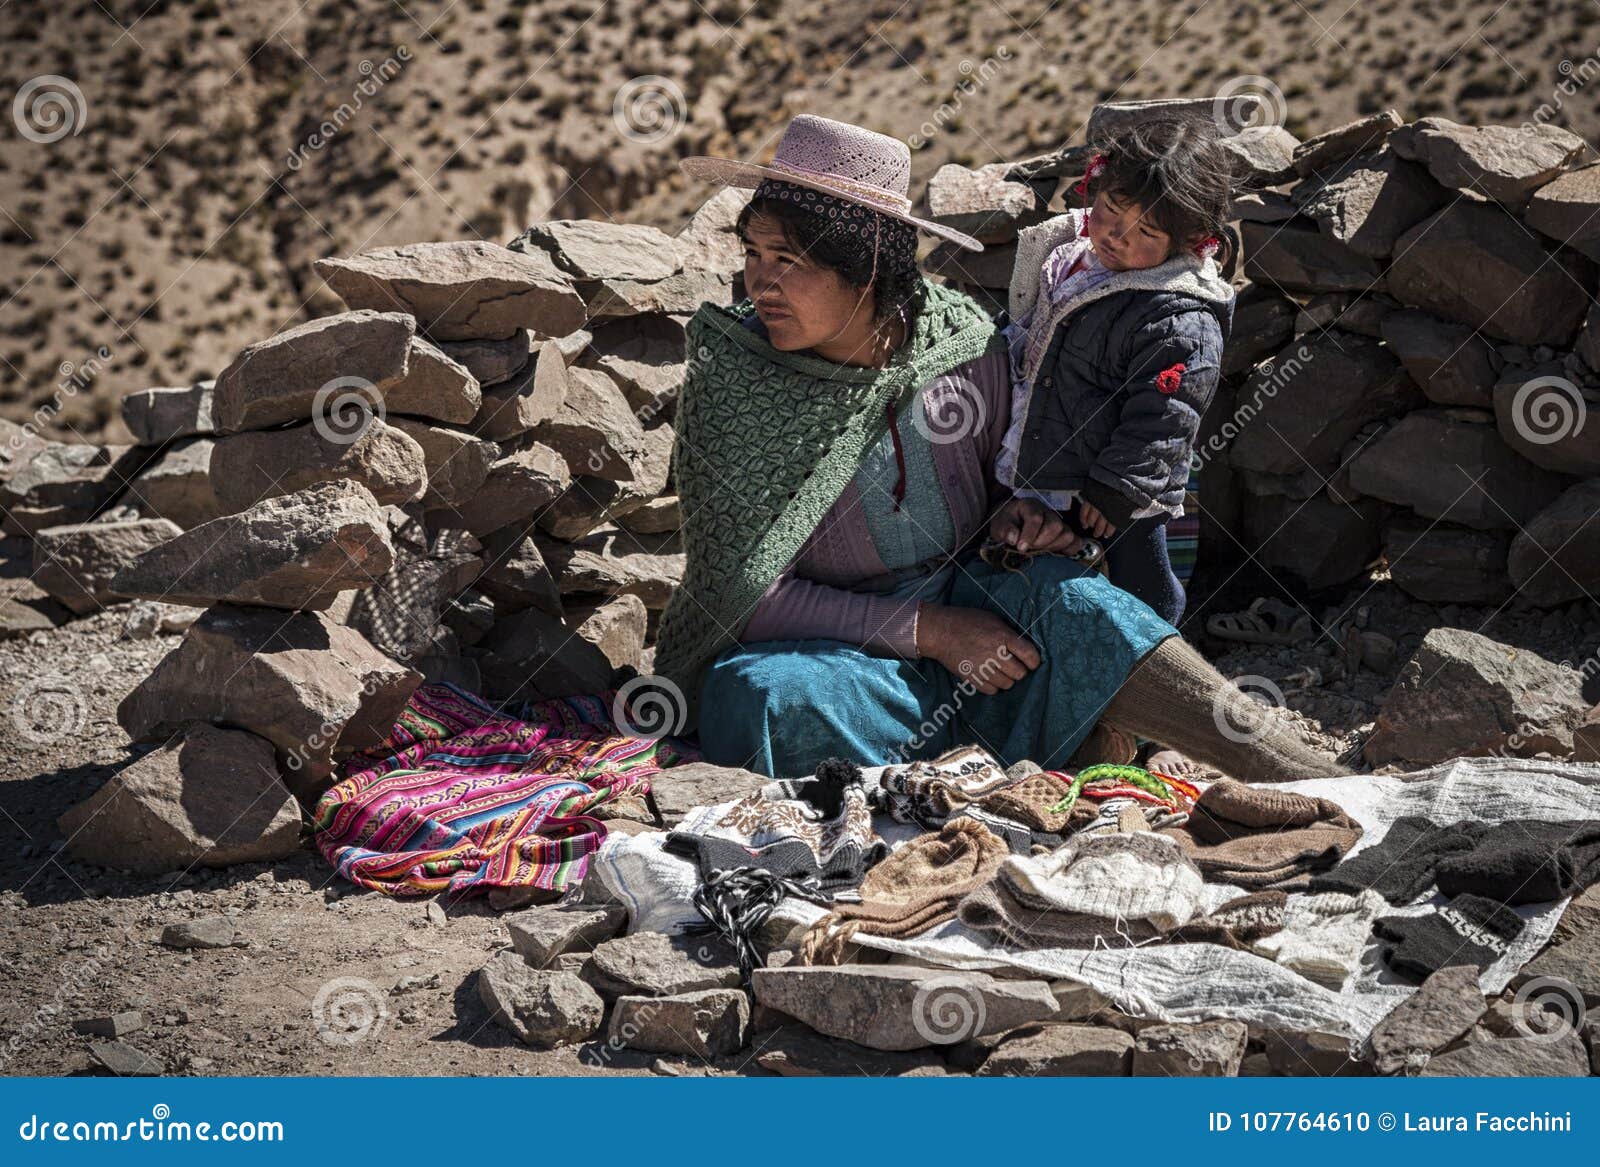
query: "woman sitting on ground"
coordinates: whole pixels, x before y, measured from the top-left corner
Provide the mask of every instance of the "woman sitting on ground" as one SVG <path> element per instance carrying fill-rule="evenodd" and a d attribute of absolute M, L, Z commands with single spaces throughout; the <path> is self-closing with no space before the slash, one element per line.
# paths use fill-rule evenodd
<path fill-rule="evenodd" d="M 979 243 L 909 214 L 909 151 L 901 141 L 805 114 L 792 120 L 769 167 L 712 159 L 685 160 L 690 174 L 755 190 L 737 225 L 746 248 L 745 301 L 730 308 L 704 304 L 689 325 L 689 370 L 678 409 L 674 472 L 684 516 L 686 578 L 661 620 L 655 669 L 681 690 L 695 715 L 706 760 L 782 777 L 804 776 L 829 755 L 875 764 L 936 756 L 955 744 L 975 741 L 1007 764 L 1027 758 L 1046 768 L 1065 768 L 1098 722 L 1153 739 L 1245 781 L 1286 781 L 1343 772 L 1273 717 L 1248 736 L 1231 729 L 1253 705 L 1146 605 L 1069 558 L 1081 540 L 1039 501 L 1010 498 L 993 474 L 1011 403 L 1006 351 L 992 322 L 969 297 L 924 279 L 915 262 L 915 226 L 976 251 Z M 986 534 L 1020 553 L 1012 565 L 990 565 L 974 546 Z"/>

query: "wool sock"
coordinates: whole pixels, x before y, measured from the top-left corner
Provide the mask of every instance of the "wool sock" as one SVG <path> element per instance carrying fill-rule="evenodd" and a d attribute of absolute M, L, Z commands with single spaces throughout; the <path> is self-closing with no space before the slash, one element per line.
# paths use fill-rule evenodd
<path fill-rule="evenodd" d="M 1525 923 L 1509 906 L 1468 893 L 1456 898 L 1435 911 L 1423 915 L 1379 917 L 1373 925 L 1375 933 L 1389 944 L 1385 954 L 1393 970 L 1419 982 L 1441 968 L 1471 963 L 1481 971 L 1499 959 L 1525 928 Z"/>
<path fill-rule="evenodd" d="M 1581 892 L 1600 879 L 1600 821 L 1549 822 L 1521 820 L 1501 823 L 1487 829 L 1469 852 L 1445 856 L 1438 865 L 1437 880 L 1441 892 L 1449 896 L 1471 893 L 1511 905 L 1555 901 Z"/>
<path fill-rule="evenodd" d="M 1464 821 L 1442 827 L 1421 816 L 1408 816 L 1395 820 L 1382 840 L 1361 850 L 1330 871 L 1313 876 L 1309 885 L 1312 892 L 1337 891 L 1352 894 L 1369 888 L 1382 894 L 1391 904 L 1401 905 L 1410 903 L 1436 883 L 1438 865 L 1448 854 L 1469 852 L 1486 829 L 1482 823 Z"/>
<path fill-rule="evenodd" d="M 1325 987 L 1338 991 L 1356 966 L 1369 937 L 1374 919 L 1388 906 L 1376 892 L 1364 890 L 1354 896 L 1335 892 L 1298 896 L 1285 908 L 1282 931 L 1257 941 L 1253 946 L 1255 952 Z"/>
<path fill-rule="evenodd" d="M 1103 720 L 1118 728 L 1157 741 L 1246 783 L 1265 783 L 1345 775 L 1348 769 L 1309 746 L 1284 715 L 1261 717 L 1262 707 L 1217 672 L 1192 646 L 1179 637 L 1168 637 L 1135 666 L 1103 713 Z M 1247 740 L 1237 741 L 1222 732 L 1219 721 L 1230 724 L 1260 724 Z"/>
<path fill-rule="evenodd" d="M 1250 893 L 1229 901 L 1216 910 L 1185 925 L 1167 937 L 1172 941 L 1213 943 L 1240 950 L 1248 950 L 1253 944 L 1279 932 L 1284 926 L 1288 897 L 1284 891 L 1270 890 Z"/>

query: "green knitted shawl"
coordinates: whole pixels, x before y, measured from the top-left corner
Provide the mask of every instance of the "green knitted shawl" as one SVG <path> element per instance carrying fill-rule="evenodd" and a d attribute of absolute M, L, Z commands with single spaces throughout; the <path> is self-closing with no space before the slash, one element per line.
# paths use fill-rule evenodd
<path fill-rule="evenodd" d="M 968 295 L 931 283 L 911 335 L 882 369 L 841 365 L 805 353 L 780 351 L 741 322 L 754 309 L 750 299 L 728 308 L 704 303 L 687 326 L 689 364 L 675 419 L 674 475 L 684 521 L 685 577 L 660 620 L 654 672 L 681 689 L 693 720 L 702 670 L 738 636 L 762 596 L 844 490 L 866 454 L 887 429 L 887 403 L 903 407 L 927 381 L 1004 345 L 994 324 Z"/>

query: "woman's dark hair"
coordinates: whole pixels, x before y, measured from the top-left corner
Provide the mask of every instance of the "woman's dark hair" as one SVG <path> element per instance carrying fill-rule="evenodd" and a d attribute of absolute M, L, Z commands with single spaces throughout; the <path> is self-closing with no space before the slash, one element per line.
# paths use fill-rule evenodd
<path fill-rule="evenodd" d="M 1217 256 L 1219 266 L 1226 264 L 1229 246 L 1228 217 L 1238 170 L 1232 154 L 1224 147 L 1214 126 L 1200 118 L 1170 118 L 1138 123 L 1117 136 L 1094 145 L 1107 161 L 1104 170 L 1087 188 L 1093 194 L 1106 193 L 1139 206 L 1151 223 L 1171 237 L 1171 256 L 1209 235 L 1217 237 L 1223 250 Z"/>
<path fill-rule="evenodd" d="M 854 288 L 865 288 L 870 284 L 875 298 L 874 321 L 883 321 L 905 310 L 907 323 L 914 323 L 926 297 L 926 282 L 915 260 L 914 227 L 880 215 L 879 227 L 884 233 L 885 245 L 878 249 L 875 278 L 873 244 L 825 217 L 805 211 L 792 202 L 774 198 L 753 198 L 740 213 L 735 227 L 742 240 L 749 222 L 758 213 L 777 222 L 789 247 L 819 265 L 835 272 Z M 890 232 L 913 232 L 912 246 L 892 248 L 886 245 Z M 893 261 L 891 254 L 910 255 L 910 260 Z"/>

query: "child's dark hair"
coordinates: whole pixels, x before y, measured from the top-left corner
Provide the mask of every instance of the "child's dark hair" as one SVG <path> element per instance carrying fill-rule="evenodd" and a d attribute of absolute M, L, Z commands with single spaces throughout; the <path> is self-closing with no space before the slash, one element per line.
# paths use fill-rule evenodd
<path fill-rule="evenodd" d="M 1238 167 L 1212 123 L 1199 118 L 1165 118 L 1135 124 L 1116 137 L 1094 145 L 1107 162 L 1098 177 L 1090 180 L 1089 191 L 1093 194 L 1106 193 L 1141 207 L 1149 222 L 1173 239 L 1170 257 L 1210 236 L 1219 240 L 1218 265 L 1226 265 L 1229 248 L 1228 218 Z"/>
<path fill-rule="evenodd" d="M 926 298 L 926 282 L 915 261 L 914 228 L 896 220 L 881 218 L 879 226 L 886 233 L 894 231 L 914 233 L 910 248 L 879 247 L 874 275 L 873 244 L 842 228 L 825 217 L 802 210 L 793 203 L 777 198 L 753 198 L 742 210 L 736 222 L 736 231 L 742 240 L 750 219 L 759 213 L 777 222 L 788 245 L 798 254 L 840 275 L 851 287 L 864 288 L 870 284 L 874 295 L 874 321 L 886 320 L 904 309 L 907 322 L 914 322 Z M 909 262 L 897 265 L 889 257 L 895 251 L 912 254 Z"/>

